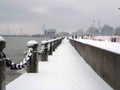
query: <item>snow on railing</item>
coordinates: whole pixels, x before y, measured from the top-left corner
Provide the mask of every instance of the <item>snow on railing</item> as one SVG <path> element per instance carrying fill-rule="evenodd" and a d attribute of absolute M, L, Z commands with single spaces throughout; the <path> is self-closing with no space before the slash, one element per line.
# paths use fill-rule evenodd
<path fill-rule="evenodd" d="M 80 36 L 82 37 L 76 36 L 72 36 L 69 38 L 74 39 L 78 39 L 78 38 L 90 40 L 102 41 L 111 42 L 116 42 L 120 43 L 120 36 Z"/>
<path fill-rule="evenodd" d="M 50 40 L 46 41 L 46 40 L 41 41 L 41 48 L 39 52 L 41 62 L 42 61 L 48 61 L 48 55 L 52 55 L 53 51 L 55 51 L 55 50 L 60 44 L 62 40 L 62 38 L 58 38 Z"/>
<path fill-rule="evenodd" d="M 85 39 L 76 39 L 76 41 L 86 44 L 99 48 L 105 50 L 115 53 L 120 54 L 120 49 L 119 51 L 120 46 L 120 43 L 106 42 L 98 41 Z"/>
<path fill-rule="evenodd" d="M 17 64 L 14 62 L 9 58 L 7 58 L 5 53 L 3 51 L 2 53 L 2 57 L 5 59 L 6 63 L 6 67 L 11 69 L 12 70 L 19 70 L 25 68 L 25 66 L 28 66 L 27 69 L 29 66 L 28 65 L 29 61 L 30 63 L 31 57 L 35 58 L 33 55 L 33 53 L 37 50 L 33 50 L 36 49 L 38 46 L 38 42 L 32 40 L 27 43 L 28 50 L 27 50 L 25 58 L 19 63 Z"/>
<path fill-rule="evenodd" d="M 5 53 L 3 53 L 3 57 L 5 58 L 6 62 L 6 67 L 11 69 L 12 70 L 17 70 L 22 69 L 26 66 L 27 66 L 28 61 L 29 61 L 31 56 L 32 56 L 33 49 L 31 48 L 29 48 L 27 52 L 26 56 L 23 60 L 23 61 L 18 64 L 14 63 L 16 62 L 11 62 L 13 61 L 8 58 L 7 59 Z"/>
<path fill-rule="evenodd" d="M 47 41 L 45 41 L 45 40 L 41 42 L 41 48 L 38 52 L 37 50 L 38 46 L 38 42 L 33 40 L 32 40 L 28 42 L 27 43 L 28 51 L 25 53 L 27 53 L 25 57 L 21 62 L 17 64 L 8 58 L 7 59 L 5 52 L 4 54 L 3 50 L 6 46 L 6 40 L 2 37 L 0 35 L 0 81 L 1 79 L 0 84 L 0 90 L 6 90 L 5 85 L 5 67 L 10 68 L 12 70 L 18 70 L 23 69 L 26 65 L 27 67 L 27 72 L 30 73 L 37 73 L 38 71 L 38 64 L 37 55 L 40 55 L 41 61 L 48 61 L 48 55 L 52 55 L 52 52 L 55 51 L 55 50 L 60 44 L 62 40 L 62 38 L 58 38 Z"/>

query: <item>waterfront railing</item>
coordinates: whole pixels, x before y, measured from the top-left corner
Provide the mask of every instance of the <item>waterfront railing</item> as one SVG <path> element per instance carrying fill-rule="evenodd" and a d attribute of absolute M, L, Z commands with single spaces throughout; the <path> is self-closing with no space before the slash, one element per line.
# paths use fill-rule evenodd
<path fill-rule="evenodd" d="M 43 61 L 48 61 L 48 55 L 52 55 L 55 50 L 61 43 L 63 38 L 60 37 L 58 38 L 46 41 L 45 40 L 41 42 L 41 48 L 42 49 L 38 50 L 39 43 L 36 41 L 32 40 L 27 42 L 27 44 L 28 50 L 27 50 L 25 58 L 19 63 L 17 64 L 14 62 L 9 58 L 7 58 L 7 57 L 3 50 L 6 46 L 6 40 L 2 37 L 0 35 L 0 90 L 6 90 L 5 79 L 5 69 L 6 67 L 12 70 L 20 70 L 26 67 L 27 67 L 27 72 L 30 73 L 37 73 L 38 71 L 38 55 L 40 55 L 40 60 Z"/>

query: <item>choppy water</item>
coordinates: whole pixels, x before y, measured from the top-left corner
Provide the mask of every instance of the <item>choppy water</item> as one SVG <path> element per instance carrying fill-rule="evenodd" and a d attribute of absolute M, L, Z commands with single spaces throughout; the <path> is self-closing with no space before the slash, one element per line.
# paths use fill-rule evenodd
<path fill-rule="evenodd" d="M 4 50 L 5 54 L 6 52 L 7 57 L 11 59 L 13 61 L 17 63 L 23 60 L 24 57 L 25 59 L 25 55 L 24 52 L 25 52 L 27 48 L 26 43 L 31 40 L 37 40 L 35 41 L 39 42 L 39 45 L 41 44 L 40 43 L 42 40 L 48 40 L 48 38 L 41 38 L 27 37 L 5 37 L 6 43 L 6 48 Z M 7 84 L 19 76 L 25 72 L 25 70 L 21 70 L 17 71 L 15 70 L 11 70 L 7 68 L 6 69 L 6 84 Z M 38 50 L 40 49 L 40 46 L 39 47 Z"/>

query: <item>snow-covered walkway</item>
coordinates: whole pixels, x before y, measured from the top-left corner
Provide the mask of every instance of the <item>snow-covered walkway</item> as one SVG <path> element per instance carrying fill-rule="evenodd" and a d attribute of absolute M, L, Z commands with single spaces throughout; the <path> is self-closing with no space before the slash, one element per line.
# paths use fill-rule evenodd
<path fill-rule="evenodd" d="M 18 78 L 7 85 L 6 90 L 114 90 L 100 78 L 80 56 L 74 48 L 72 47 L 67 39 L 64 39 L 62 42 L 62 43 L 56 50 L 51 57 L 50 55 L 48 61 L 49 62 L 39 62 L 39 73 L 26 73 L 22 75 Z"/>

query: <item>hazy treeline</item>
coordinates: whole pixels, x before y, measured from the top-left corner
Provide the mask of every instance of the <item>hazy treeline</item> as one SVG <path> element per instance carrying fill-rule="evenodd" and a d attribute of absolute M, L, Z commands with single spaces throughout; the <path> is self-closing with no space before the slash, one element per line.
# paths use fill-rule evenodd
<path fill-rule="evenodd" d="M 72 33 L 75 35 L 77 35 L 81 36 L 87 34 L 87 35 L 96 36 L 100 35 L 105 36 L 117 35 L 120 36 L 120 27 L 113 28 L 112 26 L 106 24 L 102 27 L 97 28 L 99 27 L 94 27 L 92 26 L 87 29 L 87 30 L 80 29 L 77 31 Z"/>

